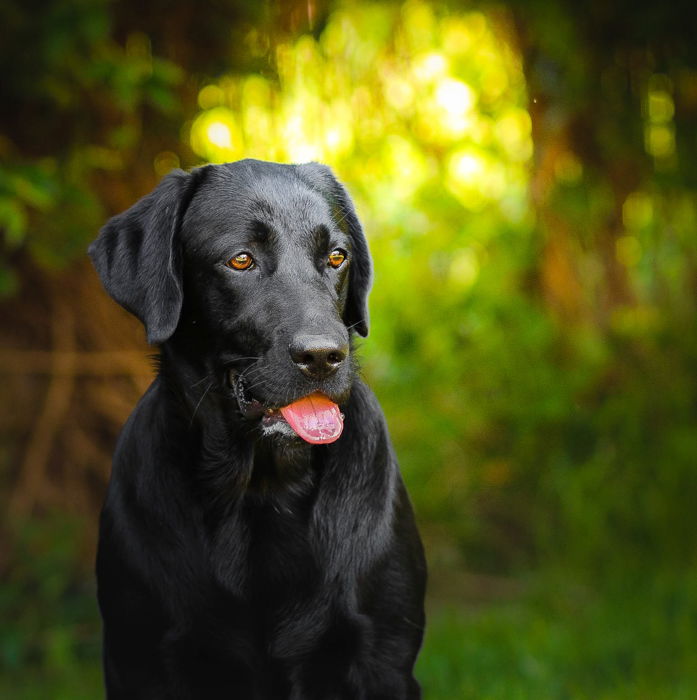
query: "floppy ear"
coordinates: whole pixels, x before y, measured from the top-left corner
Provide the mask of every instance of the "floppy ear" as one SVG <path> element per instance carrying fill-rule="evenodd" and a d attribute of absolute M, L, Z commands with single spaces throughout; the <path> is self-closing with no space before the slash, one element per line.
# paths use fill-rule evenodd
<path fill-rule="evenodd" d="M 168 340 L 177 326 L 182 306 L 182 264 L 180 247 L 176 238 L 184 213 L 193 193 L 196 175 L 177 170 L 167 175 L 154 190 L 126 211 L 110 219 L 101 230 L 99 236 L 89 247 L 88 252 L 107 292 L 121 305 L 141 320 L 145 327 L 149 344 L 158 344 Z"/>
<path fill-rule="evenodd" d="M 364 337 L 368 335 L 369 318 L 367 300 L 372 281 L 372 264 L 366 238 L 358 218 L 352 201 L 346 190 L 333 174 L 330 168 L 318 163 L 310 163 L 297 166 L 302 179 L 325 198 L 329 203 L 338 226 L 349 235 L 352 243 L 352 253 L 350 261 L 349 288 L 343 322 Z"/>

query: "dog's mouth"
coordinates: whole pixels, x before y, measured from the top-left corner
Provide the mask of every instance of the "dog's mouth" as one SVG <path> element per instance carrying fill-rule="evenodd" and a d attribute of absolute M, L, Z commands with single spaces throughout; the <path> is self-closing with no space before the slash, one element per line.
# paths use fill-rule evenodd
<path fill-rule="evenodd" d="M 268 410 L 273 410 L 264 406 L 264 404 L 252 396 L 247 387 L 243 377 L 233 370 L 229 370 L 228 375 L 228 381 L 235 395 L 240 411 L 244 418 L 251 419 L 261 418 Z"/>
<path fill-rule="evenodd" d="M 311 444 L 328 444 L 337 440 L 342 433 L 344 417 L 337 404 L 324 394 L 316 392 L 300 398 L 285 406 L 268 406 L 251 395 L 242 376 L 231 370 L 229 374 L 229 380 L 232 387 L 241 413 L 247 420 L 259 420 L 263 433 L 268 435 L 277 434 L 293 437 L 297 436 Z"/>

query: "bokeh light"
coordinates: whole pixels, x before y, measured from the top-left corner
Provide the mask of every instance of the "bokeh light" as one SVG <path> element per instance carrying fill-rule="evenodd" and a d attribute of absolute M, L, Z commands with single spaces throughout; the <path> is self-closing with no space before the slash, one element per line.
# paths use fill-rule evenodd
<path fill-rule="evenodd" d="M 500 203 L 505 193 L 520 193 L 518 211 L 523 211 L 525 169 L 532 152 L 529 117 L 526 110 L 523 80 L 519 63 L 478 11 L 455 16 L 440 15 L 427 3 L 410 2 L 403 9 L 366 6 L 348 12 L 336 11 L 319 37 L 304 36 L 277 47 L 278 81 L 258 75 L 242 77 L 229 76 L 200 90 L 198 101 L 202 110 L 191 125 L 190 140 L 193 150 L 202 158 L 214 163 L 244 156 L 298 162 L 321 160 L 331 163 L 347 180 L 372 185 L 389 181 L 402 197 L 415 201 L 424 189 L 444 178 L 452 195 L 469 211 Z"/>

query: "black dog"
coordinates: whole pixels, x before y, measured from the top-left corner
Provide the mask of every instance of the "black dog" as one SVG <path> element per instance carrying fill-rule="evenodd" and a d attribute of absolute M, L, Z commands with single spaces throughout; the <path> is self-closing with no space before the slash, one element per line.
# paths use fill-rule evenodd
<path fill-rule="evenodd" d="M 356 376 L 350 332 L 367 335 L 367 295 L 372 271 L 366 241 L 348 195 L 325 166 L 312 164 L 294 166 L 249 160 L 169 174 L 152 193 L 106 224 L 89 252 L 109 294 L 144 323 L 150 343 L 161 345 L 160 372 L 126 424 L 116 448 L 111 481 L 102 515 L 97 569 L 99 601 L 104 624 L 104 661 L 107 693 L 110 700 L 144 698 L 312 700 L 419 698 L 420 690 L 411 672 L 422 640 L 425 567 L 422 548 L 380 408 L 371 392 Z"/>

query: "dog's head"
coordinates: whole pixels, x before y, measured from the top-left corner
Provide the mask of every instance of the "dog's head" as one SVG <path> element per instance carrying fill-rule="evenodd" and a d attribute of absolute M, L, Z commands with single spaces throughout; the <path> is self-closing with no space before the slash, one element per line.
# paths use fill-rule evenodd
<path fill-rule="evenodd" d="M 319 164 L 289 165 L 248 160 L 168 174 L 154 191 L 106 224 L 88 251 L 109 295 L 144 322 L 149 343 L 169 346 L 234 397 L 237 408 L 245 419 L 258 422 L 265 434 L 298 435 L 311 442 L 330 442 L 342 432 L 338 404 L 347 397 L 354 375 L 350 339 L 351 330 L 365 337 L 368 331 L 367 297 L 371 278 L 371 266 L 366 240 L 349 196 L 327 167 Z"/>

